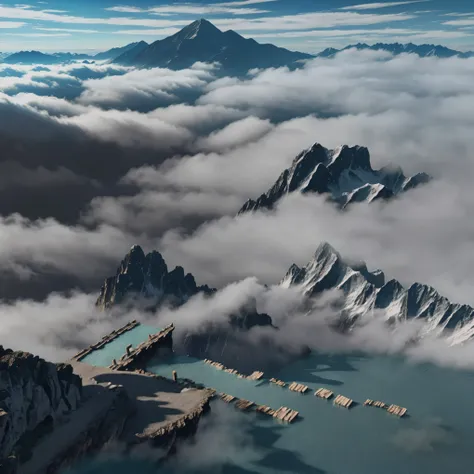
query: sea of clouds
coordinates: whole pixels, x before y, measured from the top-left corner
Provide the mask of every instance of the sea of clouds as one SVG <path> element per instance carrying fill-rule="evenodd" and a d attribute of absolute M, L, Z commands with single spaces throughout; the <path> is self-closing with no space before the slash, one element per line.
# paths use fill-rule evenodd
<path fill-rule="evenodd" d="M 416 358 L 457 366 L 470 366 L 471 345 L 449 349 L 444 341 L 428 340 L 419 349 L 407 348 L 417 322 L 401 329 L 399 339 L 375 321 L 362 329 L 349 341 L 335 337 L 317 337 L 329 327 L 324 316 L 308 318 L 298 312 L 298 295 L 274 287 L 293 263 L 304 266 L 322 241 L 328 241 L 346 257 L 360 260 L 407 285 L 417 281 L 431 285 L 454 302 L 474 305 L 472 259 L 474 244 L 474 140 L 472 132 L 474 124 L 474 59 L 440 59 L 366 51 L 345 51 L 333 59 L 317 58 L 295 72 L 284 68 L 250 72 L 246 78 L 221 77 L 218 64 L 200 64 L 181 71 L 162 69 L 139 70 L 107 64 L 73 64 L 42 67 L 0 65 L 0 299 L 0 344 L 31 351 L 59 361 L 131 317 L 117 313 L 113 319 L 95 311 L 94 302 L 104 277 L 112 275 L 132 244 L 141 244 L 146 251 L 160 250 L 169 266 L 181 265 L 201 283 L 221 289 L 211 301 L 195 298 L 176 313 L 166 309 L 154 316 L 139 314 L 140 319 L 156 324 L 178 318 L 191 328 L 208 319 L 219 320 L 250 298 L 257 298 L 260 310 L 268 312 L 287 331 L 279 331 L 278 344 L 289 346 L 301 343 L 340 350 L 361 348 L 377 352 L 405 352 Z M 431 183 L 388 203 L 357 205 L 343 215 L 318 196 L 289 196 L 274 211 L 234 217 L 244 202 L 265 192 L 299 152 L 316 142 L 330 148 L 343 144 L 368 146 L 376 169 L 390 163 L 401 166 L 407 175 L 425 171 L 435 178 Z M 255 332 L 251 338 L 269 337 Z"/>

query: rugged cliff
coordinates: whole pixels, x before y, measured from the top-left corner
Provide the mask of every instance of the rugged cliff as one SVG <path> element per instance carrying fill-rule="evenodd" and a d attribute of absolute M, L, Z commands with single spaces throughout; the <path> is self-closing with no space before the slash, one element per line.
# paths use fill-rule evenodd
<path fill-rule="evenodd" d="M 385 167 L 379 170 L 374 170 L 371 165 L 369 152 L 367 148 L 358 146 L 350 147 L 345 145 L 332 150 L 327 149 L 316 142 L 312 147 L 300 153 L 293 161 L 292 166 L 284 170 L 271 188 L 255 200 L 249 198 L 238 214 L 263 209 L 271 209 L 285 196 L 292 193 L 310 194 L 314 193 L 325 195 L 343 209 L 351 203 L 362 202 L 368 203 L 381 199 L 386 200 L 430 181 L 430 177 L 425 173 L 419 173 L 408 178 L 399 167 Z"/>
<path fill-rule="evenodd" d="M 82 384 L 81 378 L 73 374 L 72 367 L 66 364 L 54 364 L 25 352 L 15 352 L 0 346 L 0 465 L 7 465 L 6 459 L 10 456 L 15 456 L 22 459 L 28 458 L 32 446 L 37 438 L 53 428 L 55 420 L 63 415 L 77 408 L 81 400 Z"/>
<path fill-rule="evenodd" d="M 170 272 L 161 254 L 155 251 L 145 254 L 140 246 L 134 245 L 122 261 L 114 277 L 107 278 L 102 287 L 96 305 L 103 309 L 111 308 L 114 304 L 118 304 L 136 298 L 142 298 L 149 303 L 152 308 L 164 302 L 179 305 L 184 303 L 192 296 L 198 293 L 211 294 L 216 291 L 206 286 L 198 286 L 192 274 L 185 274 L 184 269 L 178 266 Z"/>

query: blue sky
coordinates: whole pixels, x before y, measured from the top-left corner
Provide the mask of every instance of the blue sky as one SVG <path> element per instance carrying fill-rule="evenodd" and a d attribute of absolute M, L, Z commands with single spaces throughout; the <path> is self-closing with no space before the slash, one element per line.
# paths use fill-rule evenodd
<path fill-rule="evenodd" d="M 172 2 L 155 0 L 53 0 L 30 2 L 21 5 L 17 0 L 0 0 L 0 52 L 33 49 L 45 51 L 98 51 L 140 40 L 151 42 L 170 35 L 194 20 L 203 17 L 211 21 L 221 29 L 233 29 L 245 36 L 256 38 L 259 42 L 269 42 L 292 49 L 315 53 L 327 47 L 339 47 L 358 42 L 393 42 L 436 43 L 462 50 L 474 49 L 474 7 L 472 0 L 431 0 L 379 2 L 367 0 L 230 0 Z"/>

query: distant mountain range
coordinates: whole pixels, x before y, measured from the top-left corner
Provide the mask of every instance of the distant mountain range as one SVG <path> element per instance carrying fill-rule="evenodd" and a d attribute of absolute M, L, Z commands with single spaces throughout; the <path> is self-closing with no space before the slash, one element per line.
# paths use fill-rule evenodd
<path fill-rule="evenodd" d="M 93 59 L 95 58 L 87 54 L 69 53 L 70 52 L 48 54 L 32 50 L 34 51 L 22 51 L 5 56 L 2 61 L 3 63 L 10 64 L 34 65 L 38 64 L 45 65 L 50 65 L 59 64 L 83 60 Z"/>
<path fill-rule="evenodd" d="M 280 285 L 286 288 L 298 286 L 306 297 L 314 297 L 328 290 L 340 289 L 344 295 L 341 309 L 343 318 L 342 322 L 349 326 L 358 319 L 371 317 L 376 310 L 388 321 L 393 323 L 417 318 L 423 322 L 423 329 L 425 333 L 447 329 L 454 331 L 451 337 L 453 343 L 461 343 L 473 337 L 474 333 L 474 308 L 467 305 L 454 304 L 431 287 L 420 283 L 414 283 L 407 290 L 396 280 L 392 279 L 387 281 L 384 274 L 381 270 L 370 272 L 364 263 L 356 265 L 347 263 L 335 249 L 326 242 L 319 246 L 312 259 L 305 267 L 301 268 L 296 265 L 291 266 Z"/>
<path fill-rule="evenodd" d="M 193 22 L 174 35 L 149 44 L 144 41 L 129 44 L 123 47 L 111 49 L 93 56 L 89 55 L 75 55 L 68 53 L 45 54 L 38 51 L 23 51 L 9 55 L 2 60 L 6 64 L 43 64 L 48 65 L 77 60 L 105 60 L 117 64 L 142 68 L 157 67 L 164 67 L 172 69 L 181 69 L 190 67 L 196 62 L 220 62 L 223 73 L 236 75 L 245 74 L 249 69 L 287 66 L 292 67 L 298 67 L 298 61 L 314 58 L 311 54 L 290 51 L 270 44 L 261 44 L 252 39 L 246 39 L 234 31 L 230 30 L 223 32 L 206 20 L 202 19 Z"/>
<path fill-rule="evenodd" d="M 394 55 L 399 55 L 404 53 L 415 54 L 421 57 L 432 57 L 445 58 L 454 57 L 467 58 L 474 57 L 474 52 L 461 52 L 439 45 L 428 44 L 416 45 L 412 43 L 405 44 L 395 43 L 385 44 L 387 43 L 377 43 L 373 45 L 369 45 L 364 43 L 357 43 L 359 44 L 349 45 L 341 49 L 328 48 L 317 54 L 316 56 L 330 58 L 334 56 L 339 52 L 351 49 L 364 50 L 386 51 Z"/>
<path fill-rule="evenodd" d="M 240 210 L 240 214 L 261 209 L 270 209 L 285 195 L 296 192 L 305 194 L 310 193 L 323 194 L 343 208 L 353 202 L 370 202 L 380 199 L 389 199 L 396 195 L 430 181 L 430 177 L 425 173 L 419 173 L 411 177 L 406 177 L 400 167 L 385 167 L 379 170 L 373 170 L 370 161 L 370 155 L 367 148 L 358 146 L 350 147 L 345 145 L 332 150 L 327 149 L 317 142 L 313 145 L 299 154 L 288 169 L 284 170 L 273 186 L 265 193 L 255 200 L 249 199 Z"/>
<path fill-rule="evenodd" d="M 13 64 L 34 65 L 38 64 L 47 65 L 51 65 L 71 62 L 83 60 L 88 61 L 102 61 L 106 60 L 110 61 L 126 53 L 131 50 L 137 51 L 141 48 L 149 46 L 146 42 L 142 41 L 128 44 L 127 46 L 113 48 L 107 51 L 94 55 L 71 53 L 56 53 L 48 54 L 37 51 L 22 51 L 12 54 L 0 53 L 0 61 L 7 64 Z"/>
<path fill-rule="evenodd" d="M 395 55 L 406 53 L 416 54 L 421 57 L 433 57 L 446 58 L 453 57 L 468 58 L 474 56 L 474 52 L 461 52 L 440 45 L 424 44 L 420 45 L 393 43 L 389 44 L 379 43 L 372 45 L 361 43 L 347 46 L 341 49 L 328 48 L 317 54 L 311 54 L 293 51 L 270 44 L 261 44 L 250 38 L 245 38 L 232 30 L 222 31 L 204 18 L 193 22 L 175 34 L 149 44 L 144 41 L 131 43 L 122 47 L 118 47 L 93 55 L 69 53 L 58 53 L 48 54 L 37 51 L 22 51 L 15 53 L 0 53 L 0 61 L 10 64 L 43 64 L 47 65 L 80 60 L 107 61 L 122 65 L 140 67 L 165 67 L 173 69 L 180 69 L 189 67 L 196 62 L 220 62 L 225 73 L 237 75 L 244 74 L 250 69 L 287 66 L 293 68 L 302 65 L 306 60 L 318 57 L 332 58 L 339 52 L 354 48 L 360 50 L 366 49 L 387 51 Z"/>

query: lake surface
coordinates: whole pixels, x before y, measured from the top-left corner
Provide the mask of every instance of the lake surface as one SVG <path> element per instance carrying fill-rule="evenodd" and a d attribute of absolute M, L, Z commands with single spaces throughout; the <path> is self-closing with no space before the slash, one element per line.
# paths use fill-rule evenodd
<path fill-rule="evenodd" d="M 218 370 L 202 361 L 186 357 L 175 357 L 157 365 L 151 364 L 147 370 L 171 377 L 171 370 L 177 370 L 179 377 L 187 377 L 223 392 L 276 408 L 283 405 L 300 411 L 301 421 L 290 425 L 283 425 L 269 417 L 252 413 L 240 413 L 232 406 L 216 400 L 206 423 L 212 423 L 205 434 L 200 452 L 222 453 L 215 466 L 192 467 L 196 451 L 191 451 L 189 462 L 177 468 L 160 468 L 159 472 L 219 472 L 237 474 L 273 473 L 334 474 L 435 474 L 474 472 L 474 373 L 444 369 L 428 364 L 413 364 L 400 358 L 357 355 L 313 355 L 288 366 L 277 376 L 287 382 L 297 381 L 308 385 L 311 389 L 310 394 L 302 395 L 263 381 L 248 381 Z M 145 461 L 126 459 L 122 460 L 97 460 L 74 470 L 74 474 L 95 474 L 135 472 L 146 474 L 158 471 Z M 317 398 L 313 394 L 318 387 L 325 387 L 354 399 L 359 405 L 349 410 L 334 406 L 332 402 Z M 378 408 L 362 406 L 367 397 L 407 407 L 410 417 L 400 419 Z M 238 446 L 237 452 L 227 456 L 226 451 L 234 441 Z"/>
<path fill-rule="evenodd" d="M 130 344 L 135 347 L 142 342 L 147 340 L 149 335 L 159 332 L 159 329 L 149 326 L 141 324 L 126 332 L 107 344 L 101 349 L 93 351 L 81 360 L 81 362 L 100 367 L 107 367 L 111 364 L 113 359 L 117 360 L 126 353 L 126 347 Z"/>

